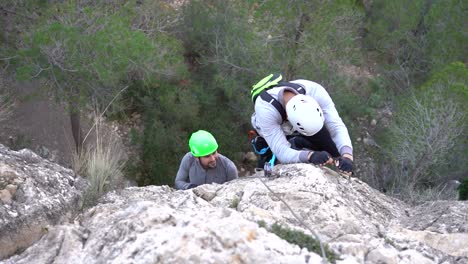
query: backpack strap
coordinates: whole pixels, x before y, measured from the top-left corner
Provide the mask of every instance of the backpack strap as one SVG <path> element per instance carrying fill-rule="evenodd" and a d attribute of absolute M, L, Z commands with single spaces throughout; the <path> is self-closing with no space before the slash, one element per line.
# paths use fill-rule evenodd
<path fill-rule="evenodd" d="M 267 92 L 267 89 L 263 89 L 259 94 L 260 98 L 265 101 L 273 105 L 281 115 L 283 121 L 287 119 L 286 111 L 285 110 L 281 103 L 272 96 Z M 305 94 L 306 90 L 305 89 L 302 85 L 295 83 L 288 82 L 284 81 L 280 81 L 277 85 L 269 87 L 270 88 L 278 86 L 286 86 L 295 89 L 298 93 L 303 94 Z"/>
<path fill-rule="evenodd" d="M 305 94 L 306 92 L 305 87 L 300 84 L 285 81 L 281 81 L 275 86 L 286 86 L 292 88 L 298 92 L 300 94 Z"/>
<path fill-rule="evenodd" d="M 286 120 L 286 112 L 284 108 L 281 103 L 272 96 L 265 90 L 260 93 L 260 98 L 269 103 L 273 105 L 281 115 L 283 121 Z"/>
<path fill-rule="evenodd" d="M 251 95 L 251 97 L 254 104 L 256 100 L 260 93 L 269 88 L 274 87 L 282 80 L 282 75 L 280 74 L 271 74 L 261 80 L 256 84 L 252 86 Z"/>

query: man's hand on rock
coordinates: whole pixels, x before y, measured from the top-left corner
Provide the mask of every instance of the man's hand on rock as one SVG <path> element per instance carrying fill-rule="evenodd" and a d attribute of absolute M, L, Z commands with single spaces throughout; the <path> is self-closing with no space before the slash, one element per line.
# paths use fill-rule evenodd
<path fill-rule="evenodd" d="M 333 160 L 331 156 L 328 152 L 324 151 L 315 151 L 310 154 L 309 155 L 309 159 L 308 157 L 309 162 L 315 165 L 318 165 L 322 166 L 327 164 L 331 164 Z"/>
<path fill-rule="evenodd" d="M 353 171 L 353 156 L 350 154 L 346 154 L 348 153 L 342 155 L 342 156 L 335 159 L 335 165 L 340 171 L 342 173 L 348 176 L 351 176 Z"/>

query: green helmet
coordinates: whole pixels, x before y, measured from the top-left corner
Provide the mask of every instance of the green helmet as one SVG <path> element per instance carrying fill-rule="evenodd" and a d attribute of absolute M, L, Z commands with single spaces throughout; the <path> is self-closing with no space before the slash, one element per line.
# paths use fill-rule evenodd
<path fill-rule="evenodd" d="M 218 145 L 216 141 L 216 140 L 212 134 L 208 132 L 203 130 L 200 130 L 192 134 L 189 140 L 189 146 L 192 154 L 196 157 L 201 157 L 206 156 L 213 153 L 214 152 L 218 149 Z"/>

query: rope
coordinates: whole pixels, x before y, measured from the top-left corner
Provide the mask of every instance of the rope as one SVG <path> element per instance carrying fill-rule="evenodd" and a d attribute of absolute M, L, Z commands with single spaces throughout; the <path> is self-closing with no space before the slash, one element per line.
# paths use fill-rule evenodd
<path fill-rule="evenodd" d="M 270 192 L 285 205 L 295 218 L 299 221 L 301 225 L 312 233 L 319 242 L 322 255 L 322 260 L 323 258 L 324 263 L 328 263 L 323 243 L 322 242 L 319 238 L 317 234 L 299 217 L 289 205 L 286 201 L 285 201 L 267 185 L 260 175 L 256 175 L 257 177 L 268 190 Z"/>

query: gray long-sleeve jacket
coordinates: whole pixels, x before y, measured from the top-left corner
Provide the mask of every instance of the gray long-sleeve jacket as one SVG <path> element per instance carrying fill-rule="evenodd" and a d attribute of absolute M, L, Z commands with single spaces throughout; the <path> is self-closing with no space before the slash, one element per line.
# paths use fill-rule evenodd
<path fill-rule="evenodd" d="M 295 132 L 292 126 L 287 120 L 283 122 L 281 115 L 273 105 L 263 100 L 259 97 L 255 103 L 255 110 L 251 119 L 252 125 L 257 131 L 266 141 L 280 162 L 287 163 L 308 162 L 307 157 L 310 151 L 292 149 L 285 136 Z M 314 82 L 306 80 L 295 80 L 290 82 L 301 84 L 306 89 L 306 94 L 314 98 L 322 109 L 324 115 L 326 128 L 329 130 L 332 139 L 341 155 L 345 153 L 352 154 L 352 146 L 348 131 L 341 119 L 330 96 L 322 86 Z M 283 105 L 284 109 L 287 109 L 283 103 L 283 92 L 287 90 L 297 94 L 297 91 L 291 88 L 282 86 L 284 87 L 275 87 L 266 91 Z"/>
<path fill-rule="evenodd" d="M 216 168 L 210 169 L 204 169 L 200 163 L 198 158 L 194 157 L 189 151 L 182 159 L 179 169 L 176 176 L 175 183 L 175 188 L 180 190 L 184 190 L 188 188 L 190 184 L 200 185 L 204 184 L 217 183 L 221 184 L 234 179 L 238 178 L 238 172 L 236 167 L 232 161 L 226 157 L 218 153 L 217 164 Z"/>

